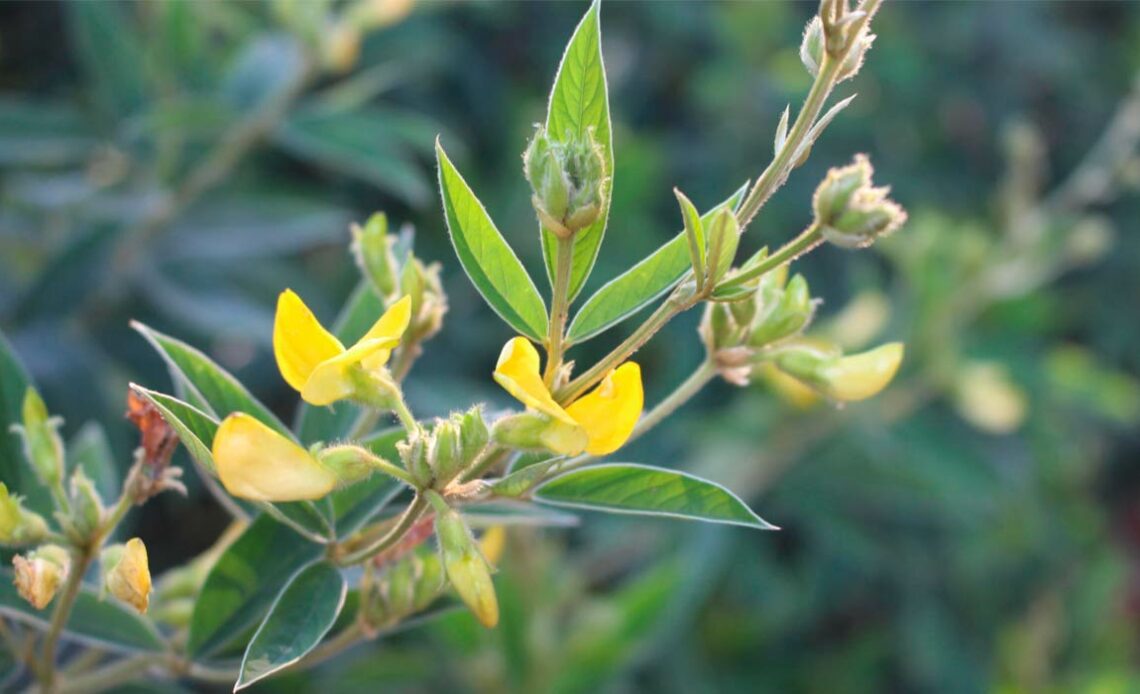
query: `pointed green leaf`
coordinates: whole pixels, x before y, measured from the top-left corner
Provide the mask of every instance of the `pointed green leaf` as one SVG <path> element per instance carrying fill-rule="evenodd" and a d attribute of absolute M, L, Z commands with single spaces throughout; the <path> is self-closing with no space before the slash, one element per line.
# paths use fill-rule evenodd
<path fill-rule="evenodd" d="M 684 227 L 690 254 L 690 263 L 696 276 L 698 288 L 703 286 L 706 255 L 706 241 L 703 223 L 698 212 L 692 202 L 678 189 L 674 187 L 674 193 L 677 198 L 681 209 Z"/>
<path fill-rule="evenodd" d="M 154 330 L 138 322 L 132 322 L 132 326 L 157 350 L 166 362 L 177 388 L 186 393 L 185 400 L 220 420 L 232 412 L 243 412 L 256 418 L 266 425 L 294 441 L 293 434 L 268 408 L 254 398 L 238 380 L 200 351 L 181 341 Z"/>
<path fill-rule="evenodd" d="M 234 691 L 240 690 L 293 664 L 318 645 L 334 624 L 345 603 L 347 583 L 340 571 L 329 562 L 318 562 L 298 571 L 281 592 L 247 647 L 241 664 L 240 673 Z"/>
<path fill-rule="evenodd" d="M 629 270 L 607 283 L 588 299 L 575 316 L 568 331 L 568 340 L 575 343 L 592 338 L 629 317 L 673 288 L 691 268 L 690 252 L 686 232 L 682 231 L 669 241 Z M 734 194 L 701 217 L 702 224 L 707 224 L 718 210 L 728 207 L 735 209 L 748 188 L 746 183 Z"/>
<path fill-rule="evenodd" d="M 321 546 L 299 541 L 291 530 L 266 516 L 261 516 L 252 523 L 239 538 L 222 553 L 207 577 L 191 617 L 187 647 L 189 654 L 196 657 L 212 655 L 231 643 L 261 619 L 289 579 L 298 569 L 316 559 L 322 552 Z"/>
<path fill-rule="evenodd" d="M 580 22 L 568 44 L 557 73 L 549 102 L 546 129 L 553 138 L 563 138 L 567 132 L 583 137 L 590 128 L 604 153 L 606 189 L 600 216 L 591 226 L 579 231 L 574 238 L 573 261 L 569 294 L 570 301 L 580 292 L 595 263 L 606 228 L 613 185 L 614 158 L 607 83 L 602 56 L 599 14 L 600 3 L 596 0 Z M 542 242 L 549 276 L 554 277 L 557 239 L 552 233 L 543 229 Z"/>
<path fill-rule="evenodd" d="M 321 441 L 327 442 L 342 439 L 349 435 L 362 413 L 361 407 L 343 400 L 330 407 L 315 407 L 303 402 L 298 410 L 295 428 L 299 439 L 307 445 Z M 363 336 L 384 310 L 384 306 L 367 281 L 362 281 L 352 293 L 333 326 L 332 332 L 343 344 L 350 345 Z"/>
<path fill-rule="evenodd" d="M 451 162 L 437 140 L 436 150 L 439 167 L 439 180 L 443 205 L 452 242 L 463 268 L 489 305 L 515 330 L 535 340 L 541 340 L 547 328 L 548 319 L 545 305 L 532 280 L 519 260 L 493 223 L 485 209 Z"/>
<path fill-rule="evenodd" d="M 738 525 L 769 530 L 776 528 L 759 517 L 733 493 L 720 485 L 683 472 L 643 465 L 616 463 L 592 466 L 569 472 L 541 485 L 534 493 L 535 501 L 562 506 L 618 513 L 664 516 L 700 521 Z"/>
<path fill-rule="evenodd" d="M 101 599 L 97 590 L 84 586 L 79 593 L 63 633 L 65 639 L 75 640 L 89 646 L 121 653 L 149 652 L 160 653 L 165 651 L 166 647 L 156 629 L 148 620 L 121 603 L 111 598 Z M 39 630 L 47 630 L 54 604 L 43 610 L 36 610 L 19 596 L 14 585 L 14 573 L 9 569 L 0 569 L 0 614 L 30 625 Z"/>
<path fill-rule="evenodd" d="M 52 506 L 48 490 L 39 483 L 30 464 L 25 458 L 21 437 L 10 428 L 22 422 L 22 404 L 27 388 L 32 385 L 31 380 L 4 334 L 0 331 L 0 478 L 10 490 L 25 496 L 25 502 L 28 507 L 41 513 L 48 513 Z"/>

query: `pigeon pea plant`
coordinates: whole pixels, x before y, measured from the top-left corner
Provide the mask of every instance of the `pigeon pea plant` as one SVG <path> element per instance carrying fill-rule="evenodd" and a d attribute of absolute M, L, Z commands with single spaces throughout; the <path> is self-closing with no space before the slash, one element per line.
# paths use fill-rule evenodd
<path fill-rule="evenodd" d="M 0 598 L 0 609 L 22 626 L 3 624 L 14 653 L 25 655 L 43 689 L 104 689 L 148 674 L 248 685 L 293 664 L 311 665 L 425 615 L 454 594 L 485 627 L 495 627 L 499 615 L 492 575 L 509 522 L 563 523 L 556 506 L 681 518 L 772 529 L 734 494 L 717 484 L 667 468 L 598 461 L 654 427 L 717 376 L 741 386 L 760 373 L 776 372 L 836 404 L 873 397 L 891 381 L 903 356 L 898 342 L 853 355 L 809 331 L 816 304 L 802 275 L 788 276 L 788 264 L 824 242 L 858 249 L 897 229 L 907 216 L 873 180 L 866 157 L 830 171 L 813 196 L 811 223 L 788 243 L 737 262 L 738 239 L 850 98 L 823 110 L 835 86 L 857 73 L 873 38 L 868 29 L 880 0 L 824 0 L 804 33 L 801 54 L 815 81 L 794 122 L 786 109 L 776 129 L 773 159 L 757 180 L 704 212 L 677 190 L 683 229 L 671 241 L 597 291 L 569 318 L 603 242 L 613 187 L 613 145 L 596 2 L 572 36 L 555 79 L 547 116 L 522 155 L 552 291 L 548 303 L 437 140 L 439 184 L 446 221 L 460 263 L 486 302 L 516 334 L 503 348 L 492 378 L 524 406 L 520 412 L 492 413 L 477 405 L 430 422 L 415 416 L 400 386 L 448 310 L 437 266 L 415 257 L 410 232 L 391 234 L 382 213 L 353 228 L 353 252 L 363 279 L 330 331 L 291 289 L 280 293 L 273 331 L 274 354 L 282 377 L 304 400 L 293 428 L 287 427 L 233 377 L 192 346 L 140 324 L 134 326 L 168 362 L 176 394 L 131 385 L 129 413 L 143 439 L 119 500 L 108 510 L 81 465 L 68 472 L 56 425 L 33 387 L 24 388 L 21 433 L 30 467 L 55 508 L 53 525 L 14 494 L 26 484 L 1 489 L 0 540 L 24 548 Z M 182 488 L 169 458 L 180 440 L 218 501 L 234 516 L 233 527 L 209 552 L 151 584 L 145 548 L 139 540 L 105 546 L 129 508 L 165 490 Z M 699 305 L 705 313 L 699 330 L 708 356 L 670 395 L 644 413 L 641 368 L 630 359 L 668 320 Z M 657 307 L 606 356 L 578 371 L 569 349 L 625 321 L 656 301 Z M 57 644 L 62 637 L 93 648 L 59 673 Z M 82 579 L 99 558 L 103 588 L 93 590 Z M 379 426 L 391 414 L 398 426 Z"/>

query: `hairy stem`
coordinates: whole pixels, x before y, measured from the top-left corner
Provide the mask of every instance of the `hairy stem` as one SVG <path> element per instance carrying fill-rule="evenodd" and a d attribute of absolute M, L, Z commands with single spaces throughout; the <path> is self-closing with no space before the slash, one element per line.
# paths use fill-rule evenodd
<path fill-rule="evenodd" d="M 821 228 L 813 223 L 796 237 L 760 263 L 733 276 L 721 283 L 718 288 L 736 287 L 762 276 L 792 261 L 813 249 L 822 242 Z"/>
<path fill-rule="evenodd" d="M 396 523 L 382 535 L 374 540 L 369 540 L 366 534 L 362 535 L 359 542 L 364 542 L 363 546 L 353 549 L 338 557 L 334 555 L 334 561 L 343 566 L 357 564 L 394 545 L 399 542 L 420 516 L 426 508 L 426 500 L 418 493 Z"/>
<path fill-rule="evenodd" d="M 693 373 L 665 398 L 639 420 L 627 442 L 635 440 L 667 418 L 696 395 L 711 381 L 717 376 L 717 370 L 715 364 L 710 359 L 706 359 L 695 369 Z"/>
<path fill-rule="evenodd" d="M 101 668 L 82 675 L 69 678 L 62 682 L 59 690 L 61 694 L 78 693 L 89 694 L 113 689 L 134 680 L 155 665 L 154 656 L 150 655 L 140 655 L 119 660 Z"/>
<path fill-rule="evenodd" d="M 547 338 L 547 357 L 544 378 L 547 387 L 553 386 L 555 376 L 562 362 L 564 347 L 564 336 L 569 304 L 568 298 L 573 256 L 573 236 L 565 238 L 559 238 L 556 249 L 556 265 Z"/>
<path fill-rule="evenodd" d="M 92 561 L 93 553 L 89 547 L 78 551 L 69 572 L 64 589 L 59 596 L 46 634 L 42 645 L 39 672 L 40 688 L 45 692 L 55 691 L 55 657 L 59 638 L 81 589 L 83 577 Z"/>

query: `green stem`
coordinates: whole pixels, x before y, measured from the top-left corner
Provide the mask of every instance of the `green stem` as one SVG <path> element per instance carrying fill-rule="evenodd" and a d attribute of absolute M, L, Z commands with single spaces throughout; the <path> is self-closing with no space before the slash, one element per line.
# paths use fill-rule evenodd
<path fill-rule="evenodd" d="M 405 483 L 414 488 L 416 487 L 416 481 L 408 471 L 370 452 L 359 448 L 366 453 L 369 463 L 375 470 L 391 476 Z"/>
<path fill-rule="evenodd" d="M 716 366 L 710 359 L 706 359 L 697 367 L 691 375 L 665 398 L 639 420 L 627 442 L 635 440 L 657 425 L 672 414 L 691 399 L 716 377 L 717 373 Z"/>
<path fill-rule="evenodd" d="M 573 258 L 573 236 L 559 239 L 556 249 L 556 264 L 547 337 L 547 357 L 544 380 L 549 388 L 553 385 L 555 376 L 562 362 L 564 347 L 564 336 L 569 304 L 569 289 Z"/>
<path fill-rule="evenodd" d="M 426 500 L 418 493 L 397 522 L 381 536 L 375 540 L 369 541 L 366 536 L 362 536 L 361 541 L 365 542 L 364 546 L 354 549 L 339 557 L 334 557 L 335 562 L 343 566 L 347 566 L 357 564 L 394 545 L 401 540 L 422 514 L 426 507 Z"/>
<path fill-rule="evenodd" d="M 468 470 L 463 473 L 460 478 L 460 482 L 468 482 L 480 478 L 488 470 L 503 462 L 511 453 L 510 449 L 503 448 L 493 443 L 488 445 Z"/>
<path fill-rule="evenodd" d="M 742 271 L 730 277 L 719 285 L 718 289 L 736 287 L 761 276 L 790 262 L 819 245 L 822 241 L 821 227 L 813 223 L 791 241 L 786 244 L 773 254 L 755 266 Z"/>
<path fill-rule="evenodd" d="M 74 693 L 91 693 L 110 690 L 132 681 L 143 674 L 155 664 L 152 655 L 140 655 L 120 660 L 83 675 L 69 678 L 62 683 L 59 690 L 61 694 Z"/>
<path fill-rule="evenodd" d="M 59 595 L 53 615 L 42 645 L 39 674 L 42 692 L 54 692 L 55 666 L 55 656 L 59 638 L 81 589 L 83 577 L 91 563 L 93 555 L 89 548 L 80 549 L 70 569 L 63 592 Z"/>
<path fill-rule="evenodd" d="M 400 393 L 396 398 L 392 408 L 395 413 L 408 434 L 414 433 L 418 428 L 418 423 L 406 404 L 402 395 Z"/>

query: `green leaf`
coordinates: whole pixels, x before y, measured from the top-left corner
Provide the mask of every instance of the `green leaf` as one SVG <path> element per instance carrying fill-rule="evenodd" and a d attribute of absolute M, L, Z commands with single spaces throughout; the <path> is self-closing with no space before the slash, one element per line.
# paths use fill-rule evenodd
<path fill-rule="evenodd" d="M 259 516 L 219 558 L 208 575 L 191 616 L 187 648 L 190 655 L 196 657 L 208 656 L 216 653 L 242 635 L 264 615 L 289 579 L 300 568 L 316 559 L 323 552 L 321 547 L 311 543 L 299 542 L 292 531 L 267 516 Z"/>
<path fill-rule="evenodd" d="M 219 422 L 210 415 L 172 396 L 149 390 L 131 383 L 132 390 L 152 403 L 159 411 L 164 420 L 171 426 L 190 455 L 211 477 L 216 478 L 216 468 L 212 453 L 212 444 Z M 311 501 L 274 503 L 262 502 L 251 503 L 234 497 L 233 502 L 247 513 L 251 507 L 261 508 L 275 518 L 290 525 L 297 532 L 310 541 L 320 544 L 327 543 L 332 530 L 327 521 Z M 228 494 L 218 485 L 217 494 Z"/>
<path fill-rule="evenodd" d="M 344 605 L 347 589 L 347 582 L 339 570 L 329 562 L 319 562 L 300 570 L 282 591 L 250 642 L 243 657 L 239 677 L 233 691 L 242 689 L 296 662 L 320 643 L 331 628 Z"/>
<path fill-rule="evenodd" d="M 74 45 L 74 54 L 93 88 L 95 99 L 108 116 L 129 114 L 142 105 L 147 97 L 146 70 L 151 61 L 145 59 L 143 46 L 137 31 L 125 12 L 129 6 L 112 3 L 77 3 L 67 7 L 71 40 Z"/>
<path fill-rule="evenodd" d="M 367 479 L 337 491 L 330 496 L 335 519 L 337 535 L 342 538 L 356 531 L 380 512 L 404 489 L 404 485 L 388 475 L 376 473 Z M 359 443 L 377 455 L 391 461 L 399 460 L 396 444 L 405 438 L 405 430 L 401 427 L 395 427 L 370 436 Z"/>
<path fill-rule="evenodd" d="M 32 385 L 30 378 L 5 336 L 0 331 L 0 478 L 10 490 L 25 496 L 25 503 L 32 509 L 46 514 L 53 506 L 47 489 L 42 486 L 36 478 L 30 463 L 26 460 L 21 439 L 10 427 L 22 423 L 22 404 L 27 388 Z"/>
<path fill-rule="evenodd" d="M 617 463 L 592 466 L 566 473 L 538 487 L 534 494 L 535 501 L 562 506 L 620 513 L 663 516 L 771 530 L 777 528 L 763 520 L 752 511 L 733 493 L 720 485 L 679 471 L 633 464 Z"/>
<path fill-rule="evenodd" d="M 177 389 L 184 393 L 187 401 L 219 420 L 234 412 L 243 412 L 254 417 L 291 440 L 295 440 L 291 431 L 266 407 L 252 396 L 238 380 L 198 350 L 179 340 L 163 334 L 136 321 L 131 324 L 160 354 L 168 366 Z"/>
<path fill-rule="evenodd" d="M 568 332 L 568 341 L 575 343 L 585 341 L 621 322 L 673 288 L 692 267 L 686 231 L 682 231 L 669 241 L 629 270 L 610 281 L 589 298 L 574 317 Z M 728 207 L 735 209 L 743 198 L 749 184 L 745 183 L 734 194 L 701 217 L 702 224 L 707 224 L 718 210 Z"/>
<path fill-rule="evenodd" d="M 607 223 L 613 182 L 614 159 L 607 82 L 602 56 L 599 14 L 600 2 L 595 0 L 579 24 L 569 42 L 559 67 L 550 97 L 545 130 L 554 138 L 562 138 L 569 132 L 581 138 L 592 127 L 594 137 L 603 150 L 606 192 L 598 220 L 575 235 L 569 298 L 571 302 L 581 290 L 593 267 L 603 239 Z M 558 243 L 554 234 L 544 229 L 542 239 L 548 274 L 553 279 L 555 272 L 555 253 Z"/>
<path fill-rule="evenodd" d="M 347 402 L 339 402 L 333 407 L 314 407 L 303 402 L 297 412 L 295 427 L 299 439 L 307 445 L 320 441 L 333 441 L 347 437 L 363 412 L 357 405 Z M 384 310 L 383 303 L 370 288 L 369 281 L 360 282 L 349 298 L 333 326 L 332 332 L 344 345 L 352 344 L 363 336 Z"/>
<path fill-rule="evenodd" d="M 100 599 L 98 591 L 84 585 L 78 596 L 63 633 L 66 638 L 81 642 L 89 646 L 121 653 L 149 652 L 160 653 L 167 649 L 154 626 L 146 619 L 112 598 Z M 36 610 L 19 596 L 14 585 L 14 575 L 11 569 L 0 569 L 0 614 L 25 623 L 39 630 L 45 630 L 51 617 L 53 605 L 42 611 Z"/>
<path fill-rule="evenodd" d="M 66 448 L 69 465 L 69 469 L 82 468 L 84 472 L 94 483 L 99 493 L 106 499 L 113 499 L 117 495 L 121 476 L 115 463 L 115 459 L 103 427 L 95 421 L 86 423 L 69 443 Z"/>
<path fill-rule="evenodd" d="M 439 166 L 439 179 L 443 205 L 452 242 L 463 268 L 489 305 L 515 330 L 540 342 L 547 329 L 548 318 L 545 306 L 532 280 L 519 260 L 493 223 L 485 209 L 448 158 L 442 147 L 437 141 L 436 149 Z"/>

